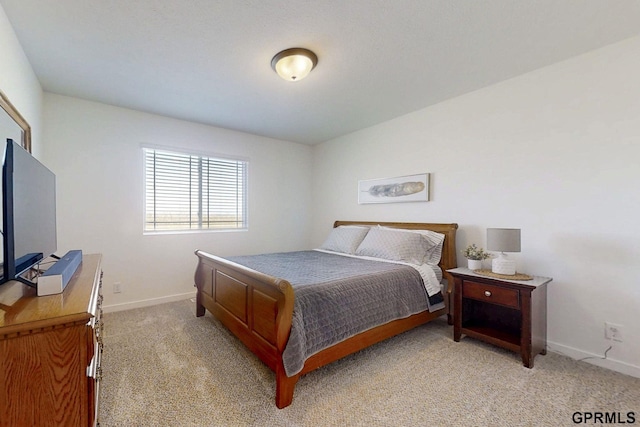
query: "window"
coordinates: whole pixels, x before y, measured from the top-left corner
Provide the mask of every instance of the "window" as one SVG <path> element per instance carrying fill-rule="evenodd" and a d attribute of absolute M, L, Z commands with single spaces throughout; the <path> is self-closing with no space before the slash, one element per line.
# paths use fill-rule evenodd
<path fill-rule="evenodd" d="M 248 163 L 244 161 L 209 157 L 148 148 L 144 148 L 145 186 L 145 232 L 168 231 L 247 229 L 247 213 L 246 192 Z"/>

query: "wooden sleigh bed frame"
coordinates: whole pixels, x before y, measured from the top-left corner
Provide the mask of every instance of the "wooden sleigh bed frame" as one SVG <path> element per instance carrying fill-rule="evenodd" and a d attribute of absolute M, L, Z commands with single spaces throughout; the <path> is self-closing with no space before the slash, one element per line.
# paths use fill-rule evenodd
<path fill-rule="evenodd" d="M 343 225 L 363 225 L 370 226 L 381 225 L 395 228 L 431 230 L 445 235 L 440 266 L 448 285 L 444 295 L 445 308 L 432 312 L 426 311 L 373 328 L 338 343 L 315 354 L 307 359 L 301 372 L 291 377 L 286 375 L 283 363 L 283 354 L 291 329 L 295 294 L 290 283 L 283 279 L 269 276 L 214 255 L 199 250 L 195 252 L 199 259 L 195 275 L 195 283 L 197 288 L 196 314 L 199 318 L 208 310 L 218 319 L 273 371 L 276 377 L 276 406 L 281 409 L 291 404 L 295 386 L 300 376 L 367 347 L 447 314 L 449 324 L 452 324 L 452 303 L 453 279 L 446 270 L 457 267 L 455 236 L 458 224 L 377 222 L 335 221 L 334 228 Z"/>

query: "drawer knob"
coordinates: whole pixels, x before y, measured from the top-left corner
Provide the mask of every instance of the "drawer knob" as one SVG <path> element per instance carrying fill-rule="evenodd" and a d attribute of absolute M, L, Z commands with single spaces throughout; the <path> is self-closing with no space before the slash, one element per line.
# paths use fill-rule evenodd
<path fill-rule="evenodd" d="M 486 290 L 485 292 L 484 290 L 484 294 L 486 297 L 490 297 L 492 294 L 491 292 Z"/>

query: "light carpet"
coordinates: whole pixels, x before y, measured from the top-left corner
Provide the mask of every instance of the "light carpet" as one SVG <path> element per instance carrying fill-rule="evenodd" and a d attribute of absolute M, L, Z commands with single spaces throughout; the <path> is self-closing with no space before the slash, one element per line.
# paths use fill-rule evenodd
<path fill-rule="evenodd" d="M 622 417 L 634 411 L 636 422 L 640 424 L 640 380 L 553 353 L 536 357 L 534 369 L 523 368 L 519 355 L 470 338 L 463 338 L 458 344 L 452 340 L 452 327 L 439 319 L 369 348 L 301 377 L 296 388 L 292 405 L 282 410 L 275 407 L 275 375 L 207 312 L 205 317 L 196 318 L 194 301 L 186 300 L 177 302 L 104 315 L 105 323 L 100 419 L 101 426 L 509 426 L 575 426 L 572 416 L 576 412 L 619 412 Z"/>

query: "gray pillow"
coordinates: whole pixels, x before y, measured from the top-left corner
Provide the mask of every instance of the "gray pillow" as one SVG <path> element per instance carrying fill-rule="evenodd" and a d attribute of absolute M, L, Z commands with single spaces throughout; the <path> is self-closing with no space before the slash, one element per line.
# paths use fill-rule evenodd
<path fill-rule="evenodd" d="M 397 261 L 401 261 L 419 265 L 424 263 L 425 255 L 427 251 L 427 241 L 419 234 L 379 227 L 373 227 L 368 233 L 356 251 L 355 255 L 368 256 Z"/>
<path fill-rule="evenodd" d="M 350 254 L 354 254 L 356 250 L 367 234 L 369 230 L 369 227 L 352 226 L 340 226 L 333 229 L 325 241 L 320 247 L 321 249 Z"/>
<path fill-rule="evenodd" d="M 398 229 L 392 229 L 393 230 L 410 233 L 415 233 L 421 235 L 427 242 L 427 248 L 423 262 L 428 264 L 435 265 L 439 264 L 441 259 L 443 243 L 445 238 L 444 234 L 435 232 L 430 230 L 420 230 Z M 387 229 L 391 229 L 387 227 L 381 227 Z"/>

